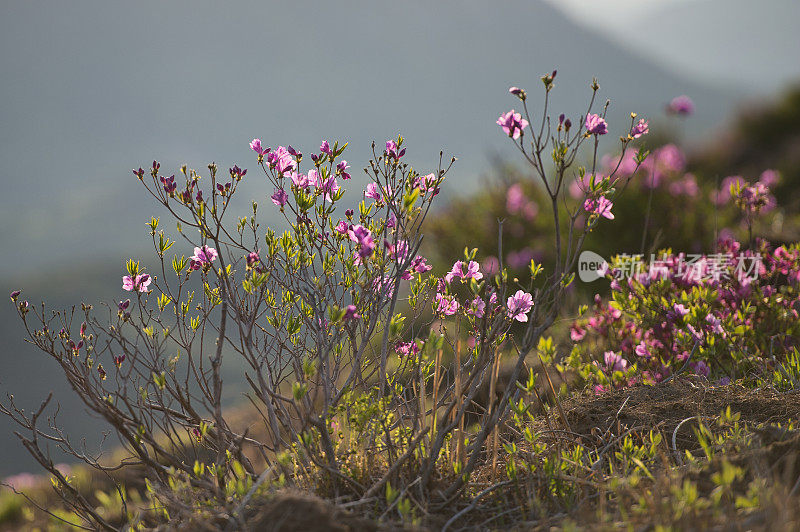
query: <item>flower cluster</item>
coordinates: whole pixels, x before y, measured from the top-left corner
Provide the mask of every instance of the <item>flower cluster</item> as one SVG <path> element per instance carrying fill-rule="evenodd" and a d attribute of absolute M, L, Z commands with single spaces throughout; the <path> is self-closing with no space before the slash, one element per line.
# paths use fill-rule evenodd
<path fill-rule="evenodd" d="M 606 303 L 597 295 L 591 314 L 574 322 L 569 332 L 575 346 L 566 364 L 601 389 L 661 381 L 678 372 L 689 371 L 701 376 L 718 380 L 742 377 L 749 370 L 762 369 L 770 364 L 772 356 L 781 357 L 796 345 L 800 327 L 800 246 L 778 246 L 773 249 L 767 242 L 759 240 L 757 250 L 744 250 L 738 241 L 728 239 L 719 241 L 717 255 L 700 257 L 695 264 L 698 275 L 686 275 L 684 255 L 663 255 L 658 267 L 620 281 L 617 274 L 626 267 L 625 260 L 618 259 L 606 275 L 611 279 L 612 299 Z M 743 256 L 759 269 L 754 276 L 715 275 L 711 270 L 721 259 L 731 261 L 721 266 L 734 271 Z"/>

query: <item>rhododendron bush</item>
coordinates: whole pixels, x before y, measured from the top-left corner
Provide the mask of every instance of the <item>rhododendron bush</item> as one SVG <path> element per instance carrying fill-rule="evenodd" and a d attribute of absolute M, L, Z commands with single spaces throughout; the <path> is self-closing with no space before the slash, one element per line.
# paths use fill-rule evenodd
<path fill-rule="evenodd" d="M 716 254 L 688 257 L 683 253 L 662 252 L 654 265 L 641 271 L 631 271 L 632 257 L 618 257 L 607 273 L 612 289 L 612 300 L 605 302 L 597 295 L 592 310 L 572 324 L 569 335 L 575 344 L 562 369 L 574 369 L 599 392 L 640 383 L 655 384 L 682 374 L 694 374 L 713 383 L 725 383 L 741 379 L 754 380 L 771 371 L 779 371 L 795 351 L 800 335 L 800 277 L 800 249 L 797 245 L 773 247 L 759 239 L 755 249 L 748 250 L 735 240 L 722 240 Z"/>
<path fill-rule="evenodd" d="M 634 154 L 627 176 L 599 172 L 598 147 L 610 128 L 605 118 L 608 105 L 594 112 L 597 82 L 591 84 L 591 101 L 584 116 L 551 120 L 548 107 L 556 71 L 542 78 L 545 96 L 539 119 L 530 116 L 526 91 L 511 88 L 523 110 L 504 112 L 496 122 L 527 161 L 547 195 L 555 263 L 546 269 L 529 260 L 523 278 L 510 276 L 505 268 L 482 268 L 473 249 L 449 258 L 442 278 L 432 276 L 430 261 L 420 253 L 422 226 L 452 162 L 419 172 L 405 163 L 406 143 L 402 137 L 390 140 L 368 161 L 362 201 L 348 205 L 343 188 L 356 180 L 343 156 L 346 145 L 325 140 L 307 156 L 291 146 L 268 147 L 258 138 L 249 143 L 262 177 L 236 166 L 223 173 L 212 163 L 204 175 L 185 166 L 169 177 L 158 162 L 132 172 L 154 199 L 169 212 L 173 224 L 154 218 L 148 224 L 155 251 L 154 260 L 128 259 L 118 298 L 113 304 L 55 312 L 29 304 L 18 290 L 11 295 L 32 343 L 56 361 L 81 401 L 110 425 L 124 448 L 122 461 L 109 461 L 77 445 L 53 423 L 40 423 L 50 398 L 31 414 L 10 400 L 0 408 L 20 425 L 22 443 L 52 476 L 56 490 L 84 522 L 107 529 L 115 529 L 56 467 L 43 442 L 56 442 L 61 450 L 109 475 L 120 465 L 141 467 L 154 513 L 125 509 L 131 524 L 138 526 L 159 516 L 187 524 L 208 518 L 228 527 L 240 526 L 250 499 L 276 486 L 287 485 L 323 491 L 340 500 L 369 501 L 386 492 L 386 512 L 425 513 L 463 495 L 476 468 L 498 452 L 497 428 L 534 384 L 500 388 L 487 405 L 475 401 L 485 383 L 495 387 L 501 350 L 509 356 L 511 383 L 526 377 L 525 359 L 556 320 L 585 236 L 603 220 L 611 219 L 619 193 L 647 157 L 643 150 Z M 267 207 L 283 214 L 286 231 L 260 226 L 257 213 L 265 207 L 254 200 L 247 215 L 236 212 L 233 200 L 244 180 L 260 179 Z M 222 368 L 241 368 L 251 411 L 245 423 L 232 418 Z M 632 116 L 619 141 L 620 160 L 630 161 L 631 142 L 647 133 L 647 123 Z M 575 206 L 561 203 L 575 176 L 580 180 Z M 580 154 L 595 162 L 585 167 L 576 165 Z M 407 494 L 396 494 L 395 486 L 406 486 Z M 117 489 L 125 507 L 124 489 Z"/>

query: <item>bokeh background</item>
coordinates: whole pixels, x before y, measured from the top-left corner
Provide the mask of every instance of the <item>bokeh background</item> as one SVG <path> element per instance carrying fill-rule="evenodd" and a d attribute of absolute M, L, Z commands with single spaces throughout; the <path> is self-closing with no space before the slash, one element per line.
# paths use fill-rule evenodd
<path fill-rule="evenodd" d="M 514 154 L 494 123 L 499 114 L 518 103 L 506 93 L 511 84 L 537 92 L 540 74 L 559 69 L 552 111 L 576 115 L 584 111 L 592 76 L 599 78 L 602 99 L 612 98 L 608 121 L 614 126 L 635 110 L 657 128 L 666 101 L 684 93 L 695 101 L 697 112 L 680 125 L 683 142 L 698 149 L 719 144 L 740 115 L 780 100 L 800 78 L 799 3 L 795 0 L 555 0 L 370 2 L 347 0 L 332 2 L 178 1 L 158 2 L 2 0 L 0 4 L 0 286 L 6 293 L 19 287 L 33 304 L 45 298 L 51 308 L 118 300 L 125 259 L 136 256 L 146 264 L 152 253 L 144 223 L 159 212 L 130 171 L 158 159 L 163 171 L 176 172 L 181 163 L 202 171 L 213 160 L 223 170 L 234 164 L 250 169 L 244 193 L 262 201 L 272 192 L 258 176 L 248 142 L 258 136 L 268 145 L 291 144 L 305 153 L 316 149 L 322 139 L 346 141 L 355 180 L 370 154 L 370 144 L 401 134 L 408 138 L 409 161 L 421 170 L 435 168 L 440 150 L 459 159 L 448 177 L 445 196 L 475 193 L 495 161 Z M 72 399 L 54 364 L 23 341 L 23 329 L 10 302 L 0 305 L 0 394 L 13 393 L 18 405 L 34 409 L 51 389 L 61 403 L 60 422 L 91 447 L 100 443 L 102 425 Z M 33 464 L 12 433 L 13 425 L 0 417 L 0 477 L 28 469 Z M 228 368 L 232 394 L 236 394 L 235 368 Z"/>

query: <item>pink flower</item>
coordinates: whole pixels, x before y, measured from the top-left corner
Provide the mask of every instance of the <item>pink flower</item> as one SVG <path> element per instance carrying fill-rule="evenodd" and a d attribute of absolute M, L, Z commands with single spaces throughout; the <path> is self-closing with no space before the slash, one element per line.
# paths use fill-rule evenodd
<path fill-rule="evenodd" d="M 458 311 L 459 305 L 458 303 L 452 295 L 444 295 L 438 292 L 435 299 L 437 306 L 436 310 L 439 315 L 448 316 L 454 315 Z"/>
<path fill-rule="evenodd" d="M 395 345 L 395 350 L 399 356 L 406 356 L 419 354 L 421 350 L 415 341 L 410 342 L 400 342 Z"/>
<path fill-rule="evenodd" d="M 341 160 L 337 165 L 337 172 L 341 175 L 343 179 L 347 180 L 351 178 L 351 175 L 346 171 L 349 167 L 346 160 Z"/>
<path fill-rule="evenodd" d="M 419 255 L 411 261 L 410 268 L 413 272 L 422 274 L 432 269 L 432 266 L 428 265 L 425 258 Z"/>
<path fill-rule="evenodd" d="M 359 257 L 363 259 L 371 255 L 375 248 L 375 244 L 370 230 L 359 224 L 354 226 L 348 230 L 348 235 L 352 241 L 359 243 Z"/>
<path fill-rule="evenodd" d="M 269 148 L 263 149 L 262 147 L 261 140 L 255 137 L 250 143 L 250 148 L 258 154 L 262 155 L 269 152 L 270 150 Z"/>
<path fill-rule="evenodd" d="M 686 316 L 689 312 L 689 310 L 682 304 L 678 303 L 673 306 L 673 310 L 676 316 L 681 317 Z"/>
<path fill-rule="evenodd" d="M 514 108 L 506 113 L 502 114 L 497 120 L 496 122 L 508 136 L 515 140 L 524 134 L 524 128 L 528 126 L 529 122 L 521 117 L 521 113 L 516 113 Z"/>
<path fill-rule="evenodd" d="M 610 219 L 614 219 L 614 215 L 611 211 L 614 203 L 602 196 L 596 200 L 588 199 L 584 202 L 584 210 L 590 213 Z"/>
<path fill-rule="evenodd" d="M 345 314 L 343 319 L 346 321 L 358 319 L 361 317 L 357 312 L 356 306 L 351 304 L 345 308 Z"/>
<path fill-rule="evenodd" d="M 466 313 L 471 316 L 478 318 L 482 318 L 484 316 L 486 304 L 484 300 L 480 296 L 476 296 L 470 303 L 469 307 L 466 309 Z"/>
<path fill-rule="evenodd" d="M 483 278 L 483 274 L 479 272 L 479 266 L 477 262 L 471 261 L 467 264 L 462 261 L 456 261 L 449 273 L 445 275 L 445 282 L 450 283 L 453 279 L 458 278 L 464 280 L 474 279 L 477 281 Z M 466 265 L 466 272 L 463 270 Z"/>
<path fill-rule="evenodd" d="M 672 99 L 667 108 L 667 112 L 673 114 L 687 116 L 693 114 L 695 107 L 693 102 L 687 95 L 682 95 Z"/>
<path fill-rule="evenodd" d="M 707 363 L 701 360 L 694 364 L 694 372 L 698 375 L 707 378 L 710 373 L 710 368 Z"/>
<path fill-rule="evenodd" d="M 396 160 L 404 156 L 405 152 L 406 152 L 405 148 L 398 151 L 398 145 L 392 140 L 386 141 L 386 148 L 385 153 L 387 156 Z"/>
<path fill-rule="evenodd" d="M 330 146 L 327 140 L 323 140 L 321 144 L 320 149 L 321 152 L 326 154 L 331 155 L 332 153 Z"/>
<path fill-rule="evenodd" d="M 344 235 L 348 233 L 349 226 L 346 221 L 342 220 L 340 220 L 336 226 L 335 229 L 338 233 Z"/>
<path fill-rule="evenodd" d="M 122 288 L 127 291 L 147 292 L 147 289 L 151 282 L 150 274 L 143 274 L 137 275 L 133 278 L 130 276 L 123 276 L 123 284 Z"/>
<path fill-rule="evenodd" d="M 725 332 L 721 324 L 721 320 L 712 314 L 708 314 L 706 317 L 706 321 L 710 324 L 712 332 L 725 336 Z"/>
<path fill-rule="evenodd" d="M 628 365 L 628 362 L 621 355 L 617 354 L 612 351 L 606 351 L 604 354 L 604 360 L 607 368 L 612 371 L 624 371 Z"/>
<path fill-rule="evenodd" d="M 514 295 L 508 298 L 507 302 L 508 314 L 510 318 L 522 322 L 528 322 L 528 317 L 527 315 L 533 307 L 533 299 L 532 295 L 521 290 L 518 290 Z"/>
<path fill-rule="evenodd" d="M 308 179 L 309 186 L 312 186 L 316 188 L 321 188 L 323 184 L 322 179 L 319 173 L 316 169 L 312 169 L 308 171 L 307 179 Z"/>
<path fill-rule="evenodd" d="M 311 183 L 307 175 L 296 172 L 291 172 L 291 182 L 297 187 L 301 189 L 307 189 Z"/>
<path fill-rule="evenodd" d="M 198 270 L 211 264 L 218 256 L 217 250 L 207 245 L 203 245 L 202 247 L 194 247 L 194 255 L 190 259 L 190 268 L 193 270 Z"/>
<path fill-rule="evenodd" d="M 288 194 L 282 189 L 276 189 L 274 193 L 271 197 L 272 202 L 276 205 L 283 207 L 288 201 Z"/>
<path fill-rule="evenodd" d="M 297 164 L 288 149 L 280 145 L 276 150 L 276 151 L 269 154 L 268 161 L 272 167 L 276 168 L 279 173 L 282 174 L 288 171 L 296 169 Z"/>
<path fill-rule="evenodd" d="M 608 132 L 607 125 L 606 121 L 601 117 L 597 114 L 588 114 L 585 121 L 585 126 L 587 133 L 597 135 L 603 135 Z"/>
<path fill-rule="evenodd" d="M 380 199 L 380 195 L 378 191 L 378 184 L 373 182 L 368 184 L 364 193 L 365 198 L 370 198 L 374 200 L 379 201 Z"/>
<path fill-rule="evenodd" d="M 640 137 L 649 133 L 649 126 L 647 121 L 641 118 L 638 123 L 633 126 L 631 132 L 631 136 L 635 139 Z"/>
<path fill-rule="evenodd" d="M 650 358 L 650 354 L 645 343 L 646 342 L 640 342 L 635 348 L 635 354 L 640 357 L 646 358 Z"/>
<path fill-rule="evenodd" d="M 321 188 L 324 194 L 325 201 L 329 202 L 333 202 L 332 194 L 336 193 L 340 188 L 336 180 L 335 176 L 331 176 L 323 183 Z"/>
<path fill-rule="evenodd" d="M 596 213 L 597 214 L 604 217 L 608 219 L 614 219 L 614 214 L 610 211 L 614 204 L 604 196 L 601 196 L 598 200 L 597 204 Z"/>
<path fill-rule="evenodd" d="M 578 342 L 582 340 L 585 336 L 587 332 L 585 328 L 575 325 L 573 325 L 570 330 L 570 337 L 573 342 Z"/>

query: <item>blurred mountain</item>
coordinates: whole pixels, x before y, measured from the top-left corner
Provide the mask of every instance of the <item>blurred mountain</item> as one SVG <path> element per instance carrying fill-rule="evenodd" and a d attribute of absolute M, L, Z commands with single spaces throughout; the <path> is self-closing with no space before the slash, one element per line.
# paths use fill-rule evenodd
<path fill-rule="evenodd" d="M 579 24 L 599 32 L 620 45 L 633 48 L 673 71 L 706 82 L 725 83 L 754 94 L 769 95 L 800 79 L 800 63 L 796 60 L 800 48 L 800 36 L 796 29 L 796 22 L 800 17 L 800 3 L 795 0 L 764 0 L 757 2 L 746 0 L 597 0 L 589 3 L 584 0 L 545 0 Z"/>
<path fill-rule="evenodd" d="M 697 0 L 671 4 L 655 9 L 637 22 L 631 32 L 633 39 L 643 52 L 660 61 L 695 78 L 730 84 L 760 94 L 772 94 L 800 78 L 800 34 L 797 30 L 797 23 L 800 18 L 800 3 L 796 0 Z"/>

